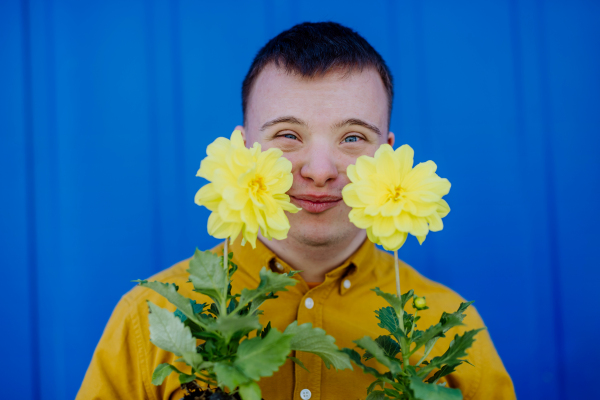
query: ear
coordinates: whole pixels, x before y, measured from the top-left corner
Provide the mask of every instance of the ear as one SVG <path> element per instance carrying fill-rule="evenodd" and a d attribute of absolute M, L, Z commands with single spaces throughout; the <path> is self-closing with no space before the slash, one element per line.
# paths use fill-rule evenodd
<path fill-rule="evenodd" d="M 238 124 L 235 128 L 235 130 L 239 130 L 241 133 L 242 137 L 244 140 L 244 144 L 247 148 L 247 139 L 244 127 L 239 125 Z"/>
<path fill-rule="evenodd" d="M 393 132 L 389 132 L 388 135 L 387 142 L 390 146 L 394 147 L 393 146 L 395 142 L 395 136 Z"/>

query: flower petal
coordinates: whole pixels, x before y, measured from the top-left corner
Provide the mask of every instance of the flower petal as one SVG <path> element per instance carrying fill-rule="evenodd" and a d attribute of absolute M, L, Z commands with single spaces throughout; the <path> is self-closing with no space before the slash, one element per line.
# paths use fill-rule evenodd
<path fill-rule="evenodd" d="M 232 145 L 240 147 L 245 147 L 244 141 L 240 130 L 234 130 L 231 135 L 230 140 Z"/>
<path fill-rule="evenodd" d="M 198 190 L 195 196 L 195 202 L 197 205 L 204 206 L 211 211 L 217 210 L 219 204 L 222 200 L 222 197 L 214 190 L 214 186 L 211 182 Z"/>
<path fill-rule="evenodd" d="M 394 153 L 389 146 L 378 149 L 379 154 L 375 157 L 378 179 L 389 187 L 395 187 L 400 185 L 399 165 L 396 164 Z"/>
<path fill-rule="evenodd" d="M 342 193 L 343 200 L 348 206 L 353 207 L 365 207 L 366 205 L 359 197 L 356 191 L 356 184 L 348 184 L 343 188 Z"/>
<path fill-rule="evenodd" d="M 375 236 L 381 237 L 388 236 L 392 235 L 395 230 L 394 217 L 386 217 L 378 216 L 374 218 L 373 228 L 373 232 Z"/>
<path fill-rule="evenodd" d="M 350 211 L 349 216 L 349 220 L 360 229 L 365 229 L 369 228 L 373 225 L 374 221 L 374 217 L 369 215 L 365 214 L 364 210 L 359 208 L 355 208 Z"/>
<path fill-rule="evenodd" d="M 402 211 L 402 203 L 397 201 L 389 200 L 382 205 L 384 206 L 381 206 L 380 211 L 381 215 L 387 217 L 393 217 L 398 214 Z"/>
<path fill-rule="evenodd" d="M 407 174 L 412 169 L 414 161 L 414 150 L 410 146 L 405 144 L 395 150 L 395 156 L 398 161 L 399 169 L 399 174 L 400 182 L 402 182 Z"/>
<path fill-rule="evenodd" d="M 370 227 L 366 229 L 367 235 L 370 241 L 376 244 L 381 244 L 378 237 L 373 233 L 372 227 Z"/>
<path fill-rule="evenodd" d="M 438 208 L 437 206 L 437 211 L 440 217 L 442 218 L 446 216 L 450 212 L 450 208 L 448 204 L 445 200 L 444 201 L 443 199 L 438 202 L 437 201 Z"/>
<path fill-rule="evenodd" d="M 377 173 L 375 162 L 372 157 L 365 156 L 361 156 L 357 158 L 356 164 L 356 172 L 362 181 L 363 180 L 369 179 L 371 176 Z"/>
<path fill-rule="evenodd" d="M 413 190 L 413 187 L 418 187 L 419 183 L 423 180 L 429 177 L 436 172 L 437 166 L 433 161 L 426 161 L 428 162 L 421 163 L 414 167 L 406 176 L 401 185 L 407 190 Z"/>
<path fill-rule="evenodd" d="M 401 212 L 401 213 L 395 216 L 394 219 L 395 226 L 398 231 L 405 232 L 410 232 L 412 229 L 413 224 L 412 223 L 412 219 L 409 214 L 405 212 Z"/>
<path fill-rule="evenodd" d="M 435 212 L 430 215 L 426 217 L 426 219 L 429 225 L 429 230 L 434 232 L 441 231 L 443 228 L 443 222 L 440 216 Z"/>
<path fill-rule="evenodd" d="M 411 216 L 412 224 L 412 228 L 409 233 L 415 236 L 423 236 L 427 234 L 429 230 L 427 223 L 424 217 L 419 217 Z"/>
<path fill-rule="evenodd" d="M 380 237 L 381 244 L 386 250 L 391 251 L 395 251 L 402 247 L 405 242 L 407 237 L 407 233 L 403 232 L 395 231 L 392 235 L 385 237 Z"/>
<path fill-rule="evenodd" d="M 245 207 L 241 211 L 241 219 L 245 224 L 245 231 L 248 231 L 254 233 L 258 232 L 259 227 L 255 212 L 251 202 L 247 202 Z M 243 236 L 246 237 L 246 235 Z"/>

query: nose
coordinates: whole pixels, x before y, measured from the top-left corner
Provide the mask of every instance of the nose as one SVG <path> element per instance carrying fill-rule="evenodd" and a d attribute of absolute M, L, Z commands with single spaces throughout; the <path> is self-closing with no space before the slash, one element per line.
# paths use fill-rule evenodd
<path fill-rule="evenodd" d="M 335 159 L 335 152 L 323 143 L 315 143 L 309 150 L 305 152 L 306 156 L 303 164 L 300 170 L 300 174 L 304 179 L 312 181 L 313 184 L 318 187 L 324 187 L 328 182 L 333 181 L 337 178 L 339 174 Z"/>

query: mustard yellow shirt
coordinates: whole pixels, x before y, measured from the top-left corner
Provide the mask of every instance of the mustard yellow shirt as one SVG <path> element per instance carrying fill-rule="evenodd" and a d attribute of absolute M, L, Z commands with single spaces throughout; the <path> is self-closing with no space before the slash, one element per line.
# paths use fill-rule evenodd
<path fill-rule="evenodd" d="M 278 292 L 279 298 L 262 304 L 261 324 L 269 322 L 281 331 L 295 319 L 300 324 L 309 322 L 336 338 L 336 344 L 340 347 L 354 348 L 352 341 L 368 335 L 374 338 L 387 332 L 380 328 L 374 311 L 388 304 L 370 290 L 376 286 L 390 293 L 395 293 L 395 278 L 392 256 L 376 248 L 368 239 L 345 263 L 327 274 L 324 282 L 312 289 L 297 275 L 298 283 L 286 292 Z M 76 399 L 181 399 L 184 395 L 175 374 L 170 375 L 161 386 L 152 386 L 151 377 L 155 367 L 161 363 L 174 363 L 175 357 L 150 343 L 147 300 L 174 312 L 174 307 L 154 291 L 136 286 L 123 297 L 114 310 L 95 352 Z M 311 400 L 332 400 L 365 399 L 367 386 L 375 379 L 358 369 L 338 371 L 326 368 L 316 355 L 299 352 L 295 356 L 301 360 L 310 373 L 288 360 L 272 377 L 263 378 L 259 383 L 265 400 L 290 399 L 301 399 L 300 392 L 306 388 L 311 392 Z M 487 331 L 480 331 L 467 359 L 475 366 L 464 364 L 446 378 L 449 386 L 460 388 L 465 400 L 516 399 L 513 384 L 498 355 Z M 401 263 L 402 292 L 412 289 L 420 296 L 425 296 L 430 309 L 419 313 L 422 317 L 418 324 L 422 330 L 438 322 L 442 311 L 454 312 L 463 299 L 451 290 L 422 276 L 408 265 Z M 259 270 L 265 265 L 277 272 L 289 272 L 291 268 L 258 240 L 256 250 L 237 241 L 230 246 L 234 254 L 233 262 L 239 266 L 232 284 L 232 293 L 240 293 L 244 287 L 254 288 L 259 284 Z M 187 272 L 189 260 L 185 260 L 149 279 L 178 284 L 182 294 L 199 302 L 211 302 L 208 298 L 192 291 Z M 464 320 L 466 326 L 452 329 L 439 341 L 429 357 L 440 355 L 445 351 L 454 335 L 468 329 L 483 327 L 484 323 L 474 308 L 470 307 Z M 384 371 L 373 359 L 367 364 Z M 416 353 L 410 362 L 415 363 L 423 354 Z M 222 255 L 222 245 L 213 250 Z"/>

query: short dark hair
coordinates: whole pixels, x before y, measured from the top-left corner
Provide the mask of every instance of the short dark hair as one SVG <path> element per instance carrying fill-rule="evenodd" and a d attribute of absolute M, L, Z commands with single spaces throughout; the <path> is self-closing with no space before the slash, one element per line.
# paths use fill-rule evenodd
<path fill-rule="evenodd" d="M 295 73 L 308 78 L 325 74 L 333 68 L 344 68 L 350 72 L 355 69 L 361 71 L 365 68 L 374 67 L 379 74 L 386 90 L 388 98 L 389 121 L 391 114 L 393 98 L 393 81 L 392 76 L 385 62 L 379 53 L 361 36 L 351 29 L 334 22 L 322 22 L 314 23 L 306 22 L 294 26 L 271 39 L 256 55 L 242 84 L 242 104 L 243 116 L 245 121 L 249 97 L 254 83 L 260 73 L 268 64 L 273 63 L 278 67 L 282 67 L 289 73 Z"/>

